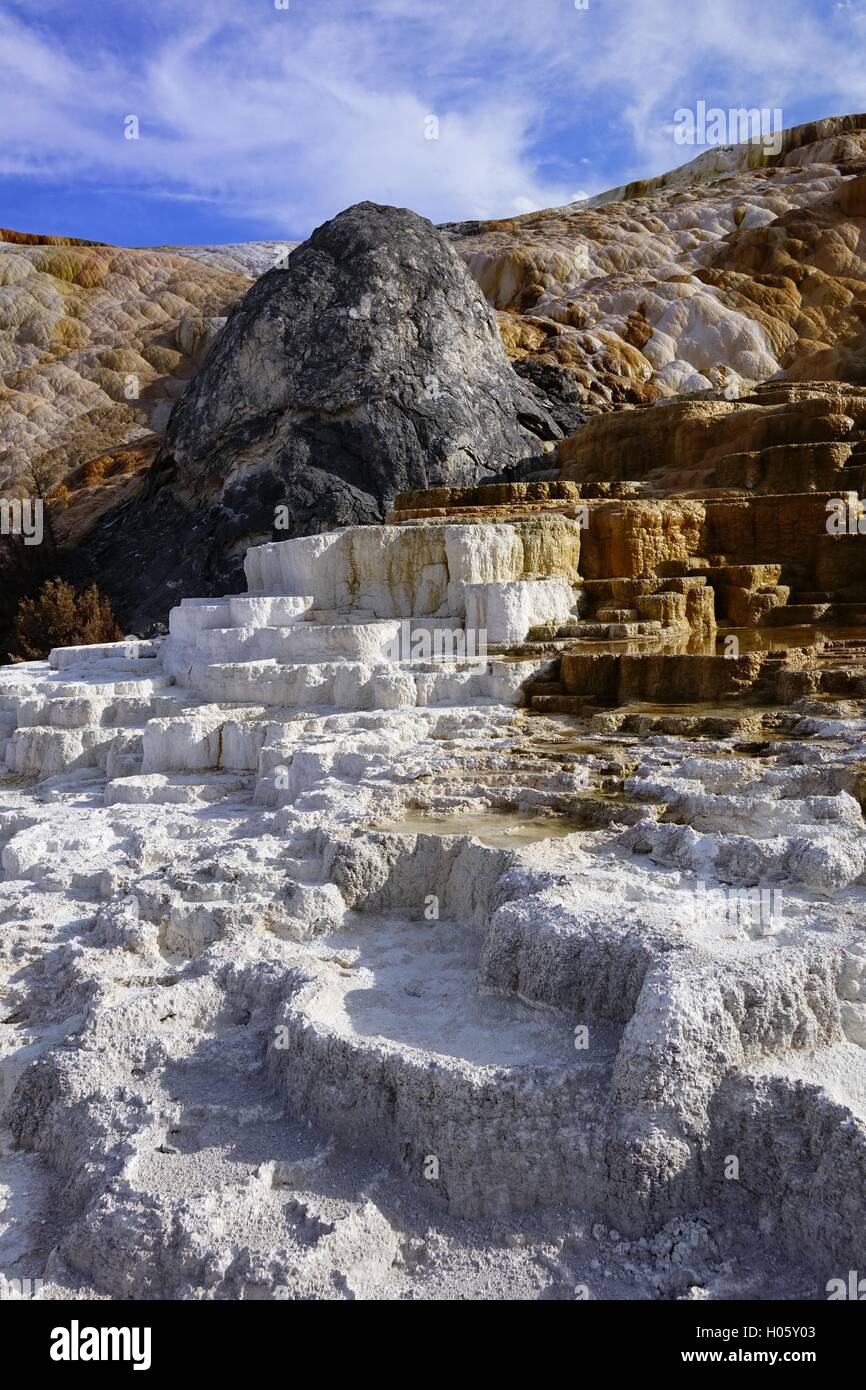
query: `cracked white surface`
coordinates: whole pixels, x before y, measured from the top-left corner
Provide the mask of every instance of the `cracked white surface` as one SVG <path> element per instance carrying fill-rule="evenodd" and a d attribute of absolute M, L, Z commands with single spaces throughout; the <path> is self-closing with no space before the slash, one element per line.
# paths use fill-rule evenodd
<path fill-rule="evenodd" d="M 605 715 L 594 727 L 521 709 L 520 685 L 539 663 L 491 660 L 467 681 L 459 663 L 391 662 L 372 649 L 358 662 L 345 644 L 401 606 L 418 547 L 444 544 L 407 527 L 401 540 L 368 529 L 266 547 L 246 567 L 275 590 L 181 607 L 165 644 L 87 649 L 0 671 L 0 847 L 0 966 L 5 989 L 0 1036 L 0 1095 L 8 1136 L 0 1150 L 0 1274 L 87 1296 L 399 1298 L 821 1296 L 826 1280 L 862 1252 L 866 1207 L 863 1045 L 866 1041 L 866 831 L 863 824 L 863 719 L 762 711 L 765 742 L 632 732 Z M 460 584 L 519 585 L 522 558 L 483 528 L 454 539 L 437 580 L 437 617 L 462 623 Z M 299 646 L 286 660 L 249 658 L 249 633 L 293 633 Z M 764 888 L 780 910 L 769 925 L 741 911 L 739 893 Z M 321 594 L 316 556 L 350 554 L 364 603 L 332 562 Z M 724 1156 L 739 1156 L 743 1182 L 724 1181 Z M 390 581 L 363 589 L 365 564 Z"/>

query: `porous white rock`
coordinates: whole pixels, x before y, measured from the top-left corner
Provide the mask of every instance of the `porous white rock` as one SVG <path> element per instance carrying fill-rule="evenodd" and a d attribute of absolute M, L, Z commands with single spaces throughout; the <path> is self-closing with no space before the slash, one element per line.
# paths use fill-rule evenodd
<path fill-rule="evenodd" d="M 396 636 L 487 626 L 490 640 L 508 644 L 572 611 L 579 539 L 570 528 L 412 526 L 352 530 L 259 548 L 248 555 L 249 594 L 180 605 L 166 640 L 134 656 L 120 645 L 0 670 L 5 768 L 0 776 L 0 967 L 8 997 L 0 1024 L 0 1088 L 17 1181 L 34 1194 L 22 1231 L 0 1274 L 46 1276 L 51 1287 L 121 1297 L 490 1296 L 490 1288 L 539 1296 L 533 1241 L 575 1219 L 624 1233 L 623 1250 L 646 1252 L 627 1296 L 677 1296 L 658 1232 L 709 1221 L 716 1252 L 700 1268 L 724 1290 L 763 1228 L 768 1282 L 785 1269 L 784 1297 L 819 1292 L 835 1269 L 855 1267 L 866 1221 L 866 1090 L 858 1079 L 866 1043 L 866 832 L 858 799 L 864 721 L 785 716 L 789 733 L 755 758 L 720 737 L 648 734 L 541 716 L 524 708 L 523 685 L 543 670 L 542 658 L 407 658 Z M 301 645 L 281 656 L 251 657 L 247 635 L 281 633 Z M 572 1280 L 592 1282 L 592 1254 L 577 1240 L 563 1256 Z M 748 1161 L 748 1181 L 732 1195 L 720 1156 Z M 797 1186 L 786 1183 L 788 1153 L 799 1154 Z M 54 1234 L 50 1251 L 36 1238 L 43 1220 Z"/>
<path fill-rule="evenodd" d="M 526 638 L 532 626 L 551 624 L 558 626 L 567 622 L 576 609 L 574 588 L 563 578 L 483 584 L 472 583 L 465 586 L 466 627 L 475 631 L 485 631 L 488 643 L 501 644 L 518 644 Z"/>

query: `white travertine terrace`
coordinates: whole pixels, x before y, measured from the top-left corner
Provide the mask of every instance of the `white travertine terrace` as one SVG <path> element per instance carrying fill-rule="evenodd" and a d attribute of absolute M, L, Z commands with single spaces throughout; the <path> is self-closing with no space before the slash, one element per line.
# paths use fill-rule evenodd
<path fill-rule="evenodd" d="M 490 1283 L 513 1294 L 707 1296 L 765 1268 L 764 1290 L 811 1297 L 863 1255 L 866 1180 L 866 832 L 862 817 L 863 721 L 854 705 L 803 701 L 784 710 L 682 711 L 675 722 L 646 707 L 566 720 L 529 711 L 523 689 L 547 664 L 526 642 L 534 628 L 581 622 L 580 527 L 562 515 L 500 523 L 362 527 L 254 548 L 246 558 L 248 594 L 181 602 L 166 640 L 54 651 L 49 661 L 0 669 L 0 846 L 0 964 L 8 994 L 0 1030 L 0 1102 L 10 1138 L 0 1149 L 0 1277 L 37 1274 L 52 1288 L 164 1297 L 490 1296 Z M 489 656 L 394 659 L 407 633 L 489 628 Z M 741 1181 L 725 1176 L 735 1154 Z"/>

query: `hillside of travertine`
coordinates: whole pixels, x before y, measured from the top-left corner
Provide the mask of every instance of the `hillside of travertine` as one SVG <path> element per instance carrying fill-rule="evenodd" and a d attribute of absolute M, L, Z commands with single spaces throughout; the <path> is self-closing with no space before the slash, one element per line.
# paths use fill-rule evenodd
<path fill-rule="evenodd" d="M 413 213 L 362 203 L 330 221 L 243 294 L 167 422 L 150 419 L 143 440 L 101 445 L 103 487 L 119 491 L 74 554 L 80 576 L 100 579 L 139 633 L 171 608 L 167 632 L 54 651 L 45 659 L 0 668 L 0 1296 L 40 1278 L 43 1298 L 821 1300 L 863 1265 L 866 1212 L 866 392 L 859 370 L 863 174 L 859 117 L 789 133 L 776 165 L 733 153 L 621 197 L 482 228 L 436 229 Z M 87 508 L 87 463 L 78 462 L 66 508 Z"/>
<path fill-rule="evenodd" d="M 581 203 L 493 223 L 449 225 L 444 231 L 495 309 L 506 354 L 566 435 L 590 412 L 702 390 L 731 393 L 777 374 L 793 380 L 862 380 L 864 297 L 863 225 L 866 218 L 866 116 L 835 117 L 785 131 L 778 156 L 757 145 L 712 150 L 677 171 Z M 214 247 L 117 248 L 4 231 L 0 235 L 0 487 L 26 491 L 34 464 L 56 486 L 85 461 L 145 434 L 163 435 L 172 407 L 194 376 L 231 310 L 273 264 L 285 265 L 294 241 Z M 105 511 L 126 503 L 131 490 L 109 491 L 91 486 L 71 534 L 74 541 Z M 401 485 L 373 487 L 371 496 L 381 518 Z M 498 472 L 504 461 L 489 459 L 490 472 Z"/>
<path fill-rule="evenodd" d="M 864 223 L 866 208 L 866 117 L 851 115 L 785 131 L 777 157 L 756 144 L 710 153 L 674 174 L 601 196 L 592 203 L 545 211 L 504 222 L 451 228 L 459 249 L 486 296 L 501 312 L 502 334 L 513 356 L 565 371 L 578 382 L 588 402 L 602 408 L 612 403 L 648 401 L 711 387 L 729 390 L 779 374 L 787 378 L 862 381 L 864 369 Z"/>
<path fill-rule="evenodd" d="M 49 238 L 19 240 L 14 232 L 0 231 L 0 278 L 2 301 L 0 336 L 0 486 L 6 495 L 32 492 L 31 470 L 37 466 L 49 485 L 60 484 L 81 462 L 145 433 L 163 430 L 171 409 L 195 371 L 201 352 L 250 282 L 244 274 L 212 267 L 175 253 L 57 242 Z"/>

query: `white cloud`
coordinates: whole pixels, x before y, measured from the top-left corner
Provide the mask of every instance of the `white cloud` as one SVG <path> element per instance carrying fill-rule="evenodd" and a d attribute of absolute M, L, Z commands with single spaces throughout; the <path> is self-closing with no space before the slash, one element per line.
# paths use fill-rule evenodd
<path fill-rule="evenodd" d="M 361 197 L 408 204 L 434 217 L 491 217 L 566 199 L 569 188 L 538 175 L 530 155 L 533 127 L 542 114 L 527 89 L 505 99 L 489 82 L 432 80 L 428 75 L 440 62 L 440 43 L 461 63 L 471 47 L 472 27 L 435 4 L 421 27 L 400 3 L 382 4 L 377 22 L 363 25 L 353 4 L 325 7 L 342 15 L 343 23 L 319 16 L 304 0 L 294 0 L 294 11 L 253 12 L 219 4 L 208 5 L 194 25 L 176 32 L 166 10 L 157 43 L 125 67 L 111 48 L 65 55 L 59 35 L 53 44 L 7 16 L 1 23 L 0 85 L 17 87 L 15 100 L 1 98 L 4 133 L 0 170 L 131 181 L 135 186 L 183 190 L 222 201 L 229 213 L 274 219 L 278 230 L 304 230 Z M 124 140 L 123 119 L 130 113 L 140 117 L 140 140 Z M 425 139 L 425 120 L 432 114 L 439 119 L 439 139 Z M 417 44 L 412 64 L 407 64 L 403 41 Z"/>
<path fill-rule="evenodd" d="M 862 2 L 822 15 L 805 0 L 738 0 L 682 6 L 681 0 L 618 0 L 579 11 L 567 0 L 293 0 L 289 11 L 278 11 L 265 0 L 211 0 L 204 6 L 154 0 L 144 9 L 106 0 L 82 27 L 67 0 L 43 0 L 35 23 L 32 8 L 10 0 L 0 20 L 0 172 L 93 181 L 217 203 L 228 213 L 273 223 L 274 234 L 300 233 L 361 197 L 409 205 L 437 220 L 502 216 L 574 199 L 578 164 L 582 183 L 603 167 L 609 183 L 661 171 L 683 160 L 670 132 L 674 110 L 702 98 L 715 105 L 790 107 L 812 101 L 814 116 L 862 104 L 863 63 L 853 39 L 865 12 Z M 141 118 L 141 140 L 123 139 L 123 118 L 132 112 Z M 439 118 L 439 139 L 424 138 L 428 116 Z M 591 129 L 595 147 L 581 145 L 574 131 Z M 616 141 L 618 166 L 610 168 L 610 140 Z"/>

